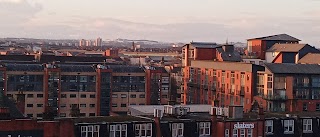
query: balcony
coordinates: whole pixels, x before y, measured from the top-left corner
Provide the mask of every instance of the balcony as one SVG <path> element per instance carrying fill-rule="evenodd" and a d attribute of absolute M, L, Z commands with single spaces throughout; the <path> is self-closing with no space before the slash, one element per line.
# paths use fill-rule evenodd
<path fill-rule="evenodd" d="M 274 101 L 285 101 L 289 98 L 285 95 L 262 95 L 262 98 L 267 100 Z"/>

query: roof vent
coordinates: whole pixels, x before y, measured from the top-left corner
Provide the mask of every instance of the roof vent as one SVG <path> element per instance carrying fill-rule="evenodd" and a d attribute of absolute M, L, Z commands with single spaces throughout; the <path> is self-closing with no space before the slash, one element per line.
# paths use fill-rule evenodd
<path fill-rule="evenodd" d="M 230 57 L 231 57 L 231 54 L 227 55 Z"/>

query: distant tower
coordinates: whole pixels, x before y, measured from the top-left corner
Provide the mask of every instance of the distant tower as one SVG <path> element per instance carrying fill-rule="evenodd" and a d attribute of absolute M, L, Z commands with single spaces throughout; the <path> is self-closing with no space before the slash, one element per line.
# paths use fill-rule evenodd
<path fill-rule="evenodd" d="M 102 38 L 98 37 L 96 40 L 96 42 L 95 46 L 102 46 Z"/>
<path fill-rule="evenodd" d="M 81 47 L 85 46 L 86 42 L 86 40 L 85 39 L 81 39 L 79 42 L 79 46 Z"/>
<path fill-rule="evenodd" d="M 92 42 L 89 40 L 86 41 L 86 46 L 92 46 Z"/>

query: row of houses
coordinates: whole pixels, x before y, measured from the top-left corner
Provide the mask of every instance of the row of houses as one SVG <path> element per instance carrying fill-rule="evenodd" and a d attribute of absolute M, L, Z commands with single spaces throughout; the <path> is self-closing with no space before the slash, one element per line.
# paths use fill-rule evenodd
<path fill-rule="evenodd" d="M 154 106 L 144 106 L 131 108 L 131 113 L 140 115 L 122 116 L 78 117 L 60 118 L 48 120 L 49 119 L 39 120 L 23 118 L 11 120 L 0 120 L 0 136 L 9 137 L 29 136 L 34 137 L 50 137 L 54 136 L 73 137 L 165 137 L 222 137 L 277 137 L 281 136 L 286 137 L 296 137 L 300 136 L 309 137 L 314 137 L 318 136 L 320 131 L 319 120 L 319 113 L 310 113 L 306 112 L 302 113 L 264 113 L 262 109 L 253 104 L 250 112 L 243 114 L 241 106 L 230 106 L 227 108 L 214 107 L 201 105 L 164 105 L 160 110 L 158 105 L 154 110 L 146 109 Z M 3 115 L 9 112 L 0 111 L 0 114 Z M 154 111 L 150 116 L 149 111 Z M 5 110 L 3 106 L 1 110 Z M 210 110 L 205 110 L 207 108 Z"/>

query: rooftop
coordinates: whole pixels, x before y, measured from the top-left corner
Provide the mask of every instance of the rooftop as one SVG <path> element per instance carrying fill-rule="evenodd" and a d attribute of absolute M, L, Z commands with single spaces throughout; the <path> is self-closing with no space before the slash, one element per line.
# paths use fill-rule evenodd
<path fill-rule="evenodd" d="M 94 66 L 92 65 L 80 65 L 64 64 L 59 64 L 59 68 L 60 67 L 62 72 L 94 72 L 96 71 Z"/>
<path fill-rule="evenodd" d="M 136 66 L 120 65 L 109 65 L 109 69 L 110 68 L 114 71 L 112 72 L 121 73 L 143 73 L 145 72 L 143 68 L 144 67 Z"/>
<path fill-rule="evenodd" d="M 319 75 L 320 73 L 320 65 L 314 64 L 300 64 L 282 63 L 265 63 L 266 68 L 272 72 L 272 73 L 285 74 L 315 74 Z"/>
<path fill-rule="evenodd" d="M 7 71 L 27 71 L 31 72 L 29 71 L 39 72 L 44 70 L 44 68 L 42 64 L 22 64 L 10 63 L 6 63 L 5 65 L 7 69 Z"/>
<path fill-rule="evenodd" d="M 75 123 L 102 123 L 107 122 L 105 123 L 112 122 L 136 122 L 134 121 L 140 122 L 144 121 L 145 122 L 152 121 L 152 119 L 140 117 L 128 116 L 102 116 L 100 117 L 91 117 L 75 118 L 71 118 L 73 119 Z"/>
<path fill-rule="evenodd" d="M 274 45 L 266 51 L 269 52 L 299 52 L 303 47 L 308 46 L 310 45 L 306 44 L 276 44 Z"/>
<path fill-rule="evenodd" d="M 298 63 L 305 64 L 320 64 L 320 59 L 319 61 L 320 57 L 320 53 L 308 53 L 308 54 L 302 57 L 298 62 Z"/>
<path fill-rule="evenodd" d="M 216 43 L 202 42 L 191 42 L 190 45 L 196 48 L 214 48 L 221 47 Z"/>
<path fill-rule="evenodd" d="M 247 40 L 252 40 L 257 39 L 261 40 L 274 41 L 300 41 L 300 40 L 291 36 L 287 34 L 276 34 L 278 35 L 273 35 L 269 36 L 261 37 L 249 39 Z"/>

